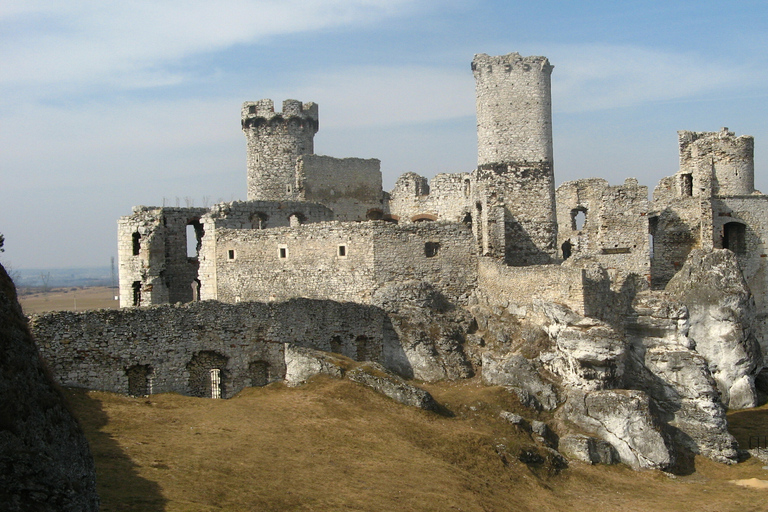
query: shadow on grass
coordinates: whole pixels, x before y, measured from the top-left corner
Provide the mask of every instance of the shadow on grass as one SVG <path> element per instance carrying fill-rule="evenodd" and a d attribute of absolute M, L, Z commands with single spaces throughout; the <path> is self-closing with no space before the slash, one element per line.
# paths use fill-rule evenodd
<path fill-rule="evenodd" d="M 138 475 L 137 466 L 112 437 L 101 429 L 108 423 L 108 416 L 104 411 L 100 401 L 90 397 L 87 391 L 82 389 L 66 389 L 65 394 L 87 437 L 95 463 L 97 479 L 97 489 L 101 502 L 101 512 L 164 512 L 167 500 L 163 497 L 158 484 Z"/>

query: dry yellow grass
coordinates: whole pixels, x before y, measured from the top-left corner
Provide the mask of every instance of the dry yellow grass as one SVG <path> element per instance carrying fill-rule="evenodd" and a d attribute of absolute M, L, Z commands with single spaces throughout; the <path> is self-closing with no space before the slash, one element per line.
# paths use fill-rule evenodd
<path fill-rule="evenodd" d="M 509 453 L 533 441 L 514 427 L 497 419 L 500 409 L 524 411 L 503 389 L 482 387 L 474 381 L 429 385 L 429 389 L 450 413 L 438 415 L 405 407 L 351 382 L 319 378 L 304 387 L 287 388 L 280 384 L 248 389 L 230 400 L 209 400 L 166 394 L 139 399 L 106 393 L 71 390 L 66 391 L 90 441 L 96 461 L 102 511 L 112 511 L 402 511 L 616 511 L 766 511 L 768 490 L 740 486 L 731 481 L 768 480 L 768 472 L 759 461 L 749 460 L 736 466 L 724 466 L 697 457 L 695 474 L 673 478 L 659 472 L 635 472 L 623 466 L 605 467 L 574 463 L 559 474 L 545 466 L 529 467 L 510 456 L 503 462 L 495 446 L 505 444 Z M 746 424 L 747 412 L 734 416 L 734 425 Z M 762 420 L 750 428 L 768 427 Z"/>
<path fill-rule="evenodd" d="M 19 296 L 19 301 L 25 314 L 29 315 L 54 311 L 81 311 L 91 309 L 115 309 L 119 308 L 119 301 L 113 299 L 117 293 L 117 289 L 106 287 L 98 287 L 76 288 L 56 288 L 46 293 L 42 292 Z"/>

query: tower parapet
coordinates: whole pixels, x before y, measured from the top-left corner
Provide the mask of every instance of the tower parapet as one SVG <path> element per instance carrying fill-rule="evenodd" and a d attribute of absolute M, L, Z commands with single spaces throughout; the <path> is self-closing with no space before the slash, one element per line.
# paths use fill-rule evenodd
<path fill-rule="evenodd" d="M 275 113 L 273 101 L 269 99 L 263 99 L 256 102 L 244 102 L 241 111 L 241 125 L 247 140 L 247 159 L 248 173 L 247 194 L 248 200 L 296 200 L 298 196 L 298 187 L 296 181 L 296 161 L 299 155 L 314 154 L 313 139 L 318 129 L 318 105 L 314 103 L 304 103 L 291 99 L 283 101 L 283 110 Z"/>

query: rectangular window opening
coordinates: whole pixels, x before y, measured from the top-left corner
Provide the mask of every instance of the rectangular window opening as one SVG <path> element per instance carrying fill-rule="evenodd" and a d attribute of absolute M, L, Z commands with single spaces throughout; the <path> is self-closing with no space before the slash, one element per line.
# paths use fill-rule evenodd
<path fill-rule="evenodd" d="M 236 255 L 235 250 L 231 249 L 227 251 L 228 259 L 230 260 L 234 260 L 236 259 Z"/>
<path fill-rule="evenodd" d="M 287 246 L 279 246 L 279 258 L 282 259 L 286 259 L 288 255 L 288 251 Z"/>
<path fill-rule="evenodd" d="M 338 248 L 338 256 L 341 258 L 343 258 L 347 256 L 347 246 L 345 245 L 339 245 Z"/>

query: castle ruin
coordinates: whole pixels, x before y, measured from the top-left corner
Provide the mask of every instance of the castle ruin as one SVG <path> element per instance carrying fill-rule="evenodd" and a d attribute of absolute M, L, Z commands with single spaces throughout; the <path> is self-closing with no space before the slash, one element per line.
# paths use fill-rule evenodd
<path fill-rule="evenodd" d="M 540 323 L 557 348 L 532 360 L 581 393 L 624 388 L 652 397 L 665 412 L 664 421 L 685 421 L 686 407 L 706 407 L 716 424 L 704 435 L 691 426 L 686 446 L 719 460 L 734 460 L 721 406 L 750 407 L 757 403 L 755 381 L 768 351 L 768 197 L 754 189 L 753 138 L 728 132 L 679 132 L 680 166 L 676 174 L 661 180 L 649 201 L 648 190 L 631 177 L 618 186 L 596 178 L 565 182 L 555 189 L 551 103 L 551 65 L 546 57 L 476 55 L 472 63 L 477 96 L 478 166 L 469 173 L 438 174 L 430 180 L 412 172 L 400 176 L 391 192 L 383 191 L 379 160 L 314 155 L 313 138 L 319 127 L 318 105 L 287 99 L 278 112 L 270 99 L 243 103 L 240 122 L 247 141 L 247 200 L 221 203 L 209 208 L 139 207 L 118 221 L 120 311 L 32 321 L 43 353 L 61 383 L 138 394 L 167 390 L 212 397 L 212 378 L 228 397 L 248 385 L 260 385 L 285 377 L 285 347 L 294 344 L 379 362 L 404 376 L 430 380 L 468 377 L 510 353 L 509 335 L 497 333 L 507 321 Z M 736 268 L 729 292 L 736 302 L 721 308 L 733 334 L 703 333 L 693 319 L 719 299 L 693 294 L 677 277 L 682 269 L 695 274 L 711 252 L 719 268 Z M 709 392 L 668 405 L 669 389 L 686 380 L 670 376 L 682 368 L 695 373 Z M 575 354 L 597 345 L 599 356 Z M 722 362 L 723 352 L 733 353 L 734 364 Z"/>

